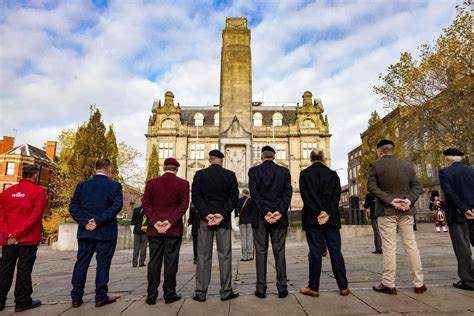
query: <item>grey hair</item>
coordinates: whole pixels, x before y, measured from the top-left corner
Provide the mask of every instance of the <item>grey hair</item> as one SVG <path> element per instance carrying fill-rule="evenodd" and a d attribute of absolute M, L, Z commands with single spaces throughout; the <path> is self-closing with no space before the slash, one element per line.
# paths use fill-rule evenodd
<path fill-rule="evenodd" d="M 460 156 L 451 156 L 447 155 L 449 156 L 445 156 L 445 159 L 452 162 L 458 162 L 462 161 L 462 157 Z"/>
<path fill-rule="evenodd" d="M 261 153 L 261 157 L 264 158 L 273 158 L 275 157 L 275 153 L 271 151 L 264 151 Z"/>
<path fill-rule="evenodd" d="M 390 144 L 385 144 L 387 145 L 384 145 L 378 148 L 382 153 L 386 154 L 390 154 L 394 152 L 394 146 Z"/>
<path fill-rule="evenodd" d="M 169 165 L 165 165 L 163 168 L 164 171 L 176 171 L 178 170 L 178 166 L 170 164 Z"/>

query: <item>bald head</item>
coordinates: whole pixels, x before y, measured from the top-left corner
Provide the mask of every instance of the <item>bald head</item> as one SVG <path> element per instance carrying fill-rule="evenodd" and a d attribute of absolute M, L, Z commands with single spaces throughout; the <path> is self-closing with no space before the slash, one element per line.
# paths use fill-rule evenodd
<path fill-rule="evenodd" d="M 310 154 L 310 158 L 311 162 L 324 162 L 324 158 L 325 159 L 323 150 L 321 150 L 313 149 Z"/>

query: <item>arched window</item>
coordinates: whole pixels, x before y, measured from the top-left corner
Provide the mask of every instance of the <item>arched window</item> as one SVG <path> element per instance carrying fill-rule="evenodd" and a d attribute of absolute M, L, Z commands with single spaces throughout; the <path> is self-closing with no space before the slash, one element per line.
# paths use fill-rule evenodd
<path fill-rule="evenodd" d="M 315 128 L 315 123 L 310 119 L 305 119 L 302 123 L 301 127 L 302 126 L 304 128 Z"/>
<path fill-rule="evenodd" d="M 174 128 L 175 126 L 175 122 L 173 120 L 169 119 L 166 119 L 162 121 L 161 127 L 164 128 Z"/>
<path fill-rule="evenodd" d="M 262 126 L 263 116 L 261 113 L 257 112 L 258 113 L 254 113 L 253 118 L 253 125 L 256 126 Z"/>
<path fill-rule="evenodd" d="M 214 114 L 214 126 L 219 126 L 220 122 L 220 119 L 219 112 L 218 112 Z"/>
<path fill-rule="evenodd" d="M 273 125 L 274 126 L 282 126 L 282 121 L 283 117 L 281 113 L 277 112 L 275 113 L 274 113 L 272 117 Z"/>
<path fill-rule="evenodd" d="M 203 114 L 198 112 L 198 114 L 197 112 L 194 116 L 195 123 L 195 126 L 203 126 L 204 116 Z"/>

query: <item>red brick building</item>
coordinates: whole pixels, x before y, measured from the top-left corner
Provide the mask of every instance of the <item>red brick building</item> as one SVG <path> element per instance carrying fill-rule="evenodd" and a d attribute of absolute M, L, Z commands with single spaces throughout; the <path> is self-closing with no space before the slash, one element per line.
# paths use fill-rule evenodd
<path fill-rule="evenodd" d="M 14 147 L 14 137 L 4 136 L 2 141 L 0 139 L 0 192 L 12 185 L 18 183 L 21 178 L 23 165 L 31 164 L 36 165 L 40 168 L 40 174 L 36 183 L 47 189 L 48 189 L 52 172 L 52 166 L 55 160 L 57 143 L 54 141 L 47 141 L 43 150 L 29 144 L 24 144 Z"/>

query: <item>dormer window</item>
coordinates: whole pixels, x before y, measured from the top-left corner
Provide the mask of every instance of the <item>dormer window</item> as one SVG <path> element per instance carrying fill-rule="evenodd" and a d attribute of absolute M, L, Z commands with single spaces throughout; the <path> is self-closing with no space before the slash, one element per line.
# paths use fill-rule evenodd
<path fill-rule="evenodd" d="M 253 125 L 257 127 L 262 126 L 263 119 L 263 115 L 261 113 L 257 112 L 258 113 L 254 113 L 253 118 Z"/>
<path fill-rule="evenodd" d="M 203 126 L 204 119 L 204 115 L 203 114 L 198 112 L 194 116 L 195 126 Z"/>

